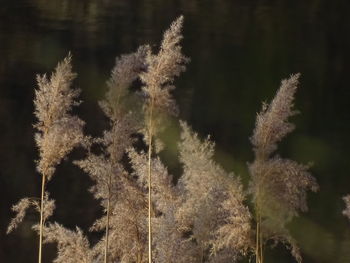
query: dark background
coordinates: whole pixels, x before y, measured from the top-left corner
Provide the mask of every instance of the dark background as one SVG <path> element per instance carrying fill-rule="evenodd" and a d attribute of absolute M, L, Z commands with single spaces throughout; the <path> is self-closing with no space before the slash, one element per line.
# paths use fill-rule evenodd
<path fill-rule="evenodd" d="M 75 86 L 81 88 L 83 103 L 76 112 L 87 122 L 86 132 L 97 135 L 104 127 L 105 121 L 96 103 L 104 95 L 105 83 L 117 55 L 134 51 L 141 44 L 149 43 L 157 47 L 164 31 L 179 14 L 185 15 L 183 48 L 185 54 L 191 58 L 187 71 L 176 81 L 177 89 L 174 94 L 181 111 L 180 117 L 188 121 L 202 137 L 210 133 L 217 144 L 217 159 L 226 169 L 235 171 L 247 183 L 247 162 L 254 160 L 249 139 L 253 129 L 256 113 L 260 110 L 262 101 L 270 101 L 279 86 L 280 80 L 296 72 L 302 72 L 301 85 L 297 93 L 296 108 L 302 112 L 292 119 L 298 127 L 280 146 L 281 155 L 304 163 L 313 162 L 312 172 L 320 184 L 320 192 L 309 195 L 309 212 L 294 220 L 289 227 L 301 247 L 305 262 L 350 262 L 350 224 L 341 213 L 344 207 L 342 196 L 350 192 L 349 174 L 350 124 L 349 116 L 350 30 L 350 7 L 347 0 L 297 0 L 291 1 L 215 0 L 73 0 L 1 0 L 0 5 L 0 210 L 0 262 L 37 262 L 37 237 L 29 227 L 39 219 L 35 212 L 30 212 L 21 226 L 11 235 L 4 234 L 11 216 L 10 206 L 24 196 L 39 197 L 41 180 L 35 169 L 36 150 L 33 138 L 33 100 L 36 74 L 52 71 L 58 61 L 63 59 L 70 50 L 73 55 L 73 66 L 78 75 Z M 87 176 L 72 165 L 70 159 L 59 166 L 56 174 L 48 186 L 57 206 L 53 220 L 57 220 L 67 227 L 73 228 L 77 225 L 86 231 L 90 225 L 101 212 L 97 203 L 86 190 L 91 184 Z M 293 262 L 286 248 L 267 249 L 267 262 Z M 171 171 L 178 171 L 171 144 L 164 156 Z M 54 246 L 49 246 L 44 250 L 45 262 L 51 262 Z M 170 131 L 168 138 L 173 143 L 177 133 Z M 90 235 L 92 241 L 97 237 Z"/>

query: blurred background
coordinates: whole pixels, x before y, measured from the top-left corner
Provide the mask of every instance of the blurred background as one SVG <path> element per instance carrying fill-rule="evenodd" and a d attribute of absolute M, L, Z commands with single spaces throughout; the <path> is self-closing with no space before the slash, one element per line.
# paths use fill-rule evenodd
<path fill-rule="evenodd" d="M 301 84 L 297 93 L 296 107 L 301 113 L 293 118 L 297 129 L 284 140 L 279 149 L 280 155 L 305 163 L 313 162 L 312 172 L 320 185 L 319 193 L 308 195 L 309 211 L 293 221 L 289 226 L 293 235 L 300 245 L 305 262 L 316 263 L 328 262 L 339 263 L 350 262 L 350 224 L 341 213 L 345 206 L 341 197 L 350 192 L 349 160 L 350 138 L 349 100 L 350 96 L 349 76 L 350 70 L 350 3 L 346 0 L 296 0 L 292 1 L 282 0 L 115 0 L 1 0 L 0 5 L 0 212 L 0 262 L 37 262 L 37 236 L 29 227 L 39 219 L 35 212 L 30 212 L 21 226 L 11 235 L 4 234 L 10 219 L 13 215 L 10 206 L 25 196 L 40 197 L 41 178 L 34 168 L 38 154 L 33 139 L 34 129 L 33 102 L 36 74 L 49 72 L 71 51 L 73 55 L 73 68 L 79 74 L 74 86 L 82 89 L 82 102 L 76 113 L 87 122 L 86 133 L 100 135 L 107 123 L 97 105 L 106 89 L 105 83 L 118 55 L 135 51 L 140 44 L 150 43 L 156 50 L 164 31 L 179 14 L 185 15 L 183 49 L 191 59 L 186 72 L 177 80 L 174 95 L 180 107 L 180 118 L 189 122 L 201 136 L 211 135 L 217 146 L 216 159 L 224 168 L 241 176 L 245 186 L 248 181 L 247 162 L 254 160 L 249 138 L 253 131 L 256 114 L 261 108 L 261 101 L 270 101 L 279 86 L 281 79 L 286 78 L 292 73 L 302 72 Z M 87 176 L 70 162 L 80 154 L 75 152 L 60 165 L 48 188 L 57 205 L 53 219 L 70 228 L 80 227 L 86 231 L 102 210 L 86 189 L 92 184 Z M 169 145 L 162 158 L 176 177 L 180 174 L 175 149 L 177 132 L 169 130 L 167 138 Z M 266 251 L 267 262 L 294 262 L 284 247 L 278 246 Z M 51 262 L 55 251 L 54 246 L 47 246 L 44 251 L 44 262 Z M 90 235 L 92 242 L 100 236 Z"/>

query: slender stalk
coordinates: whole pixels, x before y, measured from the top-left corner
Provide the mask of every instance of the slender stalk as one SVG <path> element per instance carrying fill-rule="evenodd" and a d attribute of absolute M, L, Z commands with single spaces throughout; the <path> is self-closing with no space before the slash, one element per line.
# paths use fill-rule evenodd
<path fill-rule="evenodd" d="M 152 97 L 151 101 L 149 117 L 149 121 L 148 134 L 149 138 L 148 155 L 148 255 L 149 253 L 148 262 L 152 263 L 152 236 L 151 207 L 151 164 L 152 144 L 152 137 L 153 131 L 152 127 L 153 125 L 152 121 L 153 117 L 153 110 L 154 100 Z"/>
<path fill-rule="evenodd" d="M 256 245 L 255 249 L 256 259 L 256 263 L 263 263 L 263 240 L 261 228 L 261 215 L 259 207 L 259 206 L 258 202 L 255 206 L 256 216 Z"/>
<path fill-rule="evenodd" d="M 261 215 L 259 212 L 259 221 L 260 227 L 259 231 L 260 229 L 259 238 L 260 238 L 259 243 L 260 241 L 260 248 L 259 246 L 260 252 L 260 262 L 263 263 L 264 260 L 263 255 L 263 234 L 261 230 Z"/>
<path fill-rule="evenodd" d="M 110 209 L 111 189 L 110 191 L 111 183 L 111 174 L 109 174 L 108 185 L 108 192 L 107 209 L 107 217 L 106 228 L 105 233 L 106 231 L 105 244 L 105 250 L 104 259 L 104 263 L 107 263 L 108 261 L 108 257 L 109 239 L 109 229 L 110 213 Z"/>
<path fill-rule="evenodd" d="M 44 206 L 44 199 L 45 185 L 45 181 L 46 177 L 43 173 L 42 178 L 41 196 L 40 214 L 40 218 L 39 235 L 39 248 L 38 263 L 41 263 L 42 261 L 42 254 L 43 228 L 43 224 L 44 218 L 43 214 Z"/>
<path fill-rule="evenodd" d="M 257 217 L 256 228 L 256 244 L 255 251 L 256 259 L 256 263 L 260 263 L 260 259 L 259 246 L 260 248 L 259 244 L 260 240 L 259 236 L 260 232 L 260 226 L 258 218 Z"/>
<path fill-rule="evenodd" d="M 263 255 L 263 237 L 261 229 L 261 216 L 259 212 L 257 215 L 256 233 L 256 245 L 255 249 L 256 259 L 256 263 L 262 263 L 264 262 Z"/>

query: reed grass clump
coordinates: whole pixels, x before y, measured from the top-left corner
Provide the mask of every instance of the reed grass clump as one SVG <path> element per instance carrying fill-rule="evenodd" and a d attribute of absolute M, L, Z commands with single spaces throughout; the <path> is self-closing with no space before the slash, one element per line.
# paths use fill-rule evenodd
<path fill-rule="evenodd" d="M 8 232 L 14 230 L 23 219 L 28 208 L 32 207 L 40 213 L 40 221 L 32 227 L 39 233 L 39 263 L 41 263 L 43 243 L 57 243 L 56 263 L 70 262 L 79 263 L 111 262 L 132 263 L 189 263 L 216 263 L 237 262 L 245 257 L 253 259 L 258 263 L 264 263 L 264 248 L 269 240 L 285 244 L 299 263 L 301 255 L 295 241 L 288 231 L 287 224 L 298 214 L 307 210 L 306 194 L 308 190 L 317 191 L 318 185 L 308 170 L 309 166 L 276 155 L 277 144 L 295 128 L 288 119 L 295 114 L 293 107 L 294 96 L 298 85 L 299 73 L 281 82 L 281 86 L 270 105 L 264 104 L 262 110 L 257 116 L 255 128 L 251 140 L 256 159 L 248 165 L 251 178 L 249 188 L 245 189 L 237 175 L 226 171 L 214 161 L 215 145 L 210 137 L 203 139 L 184 121 L 179 121 L 180 139 L 178 143 L 179 157 L 182 173 L 176 182 L 159 155 L 165 146 L 159 135 L 164 128 L 168 117 L 177 118 L 178 109 L 171 92 L 175 87 L 173 83 L 175 78 L 185 71 L 185 65 L 190 60 L 182 53 L 181 46 L 183 17 L 181 15 L 165 32 L 159 51 L 155 54 L 147 44 L 133 53 L 118 57 L 107 84 L 107 92 L 99 104 L 109 122 L 109 126 L 98 139 L 83 133 L 84 122 L 70 113 L 73 106 L 77 106 L 79 91 L 70 87 L 76 75 L 72 71 L 70 54 L 60 63 L 50 77 L 38 76 L 38 87 L 34 101 L 37 132 L 35 136 L 40 156 L 36 166 L 42 178 L 42 188 L 41 199 L 25 198 L 12 207 L 16 215 L 9 225 Z M 50 199 L 45 187 L 54 174 L 56 166 L 78 144 L 86 150 L 85 158 L 72 161 L 88 175 L 95 184 L 89 189 L 103 209 L 103 215 L 92 224 L 90 230 L 103 233 L 98 243 L 92 244 L 81 229 L 68 229 L 58 223 L 48 221 L 55 208 L 54 200 Z M 139 92 L 131 92 L 130 87 L 137 81 L 142 84 Z"/>

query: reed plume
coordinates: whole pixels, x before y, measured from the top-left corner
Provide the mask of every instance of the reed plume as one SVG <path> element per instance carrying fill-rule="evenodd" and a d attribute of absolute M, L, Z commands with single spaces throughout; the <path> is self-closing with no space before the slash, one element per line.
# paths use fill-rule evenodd
<path fill-rule="evenodd" d="M 47 183 L 52 177 L 55 171 L 55 168 L 68 153 L 78 144 L 83 140 L 83 134 L 82 130 L 85 123 L 77 117 L 70 114 L 72 107 L 80 104 L 77 100 L 80 91 L 76 89 L 71 89 L 72 82 L 77 75 L 72 72 L 71 59 L 70 53 L 62 62 L 58 64 L 55 70 L 49 78 L 45 75 L 37 77 L 38 88 L 35 92 L 35 97 L 34 101 L 35 109 L 35 115 L 38 121 L 34 126 L 37 130 L 35 138 L 39 151 L 39 159 L 37 162 L 37 169 L 42 177 L 40 210 L 39 237 L 39 249 L 38 262 L 41 263 L 42 259 L 42 253 L 43 231 L 45 219 L 45 187 Z M 14 219 L 23 218 L 24 209 L 34 202 L 24 199 L 14 209 L 19 211 L 19 216 Z M 21 221 L 17 220 L 10 224 L 10 231 L 16 226 L 15 222 Z"/>
<path fill-rule="evenodd" d="M 90 263 L 94 262 L 94 255 L 93 250 L 90 249 L 90 245 L 88 239 L 84 235 L 82 231 L 77 227 L 75 231 L 69 230 L 57 223 L 50 223 L 44 226 L 45 235 L 44 240 L 45 243 L 57 243 L 57 256 L 53 262 L 56 263 Z"/>
<path fill-rule="evenodd" d="M 185 70 L 184 64 L 189 60 L 181 53 L 181 47 L 179 43 L 182 38 L 181 32 L 183 21 L 183 16 L 181 16 L 172 23 L 169 29 L 165 32 L 160 49 L 159 54 L 152 54 L 150 50 L 147 53 L 146 60 L 147 70 L 139 75 L 144 85 L 142 89 L 146 99 L 144 104 L 145 120 L 145 129 L 143 130 L 145 143 L 148 145 L 148 243 L 149 263 L 152 263 L 152 219 L 151 212 L 152 198 L 151 194 L 152 182 L 152 170 L 151 163 L 153 143 L 153 137 L 157 135 L 161 130 L 161 115 L 169 113 L 177 115 L 177 106 L 171 95 L 170 91 L 176 87 L 172 84 L 175 77 Z"/>
<path fill-rule="evenodd" d="M 318 186 L 314 177 L 312 177 L 308 171 L 309 165 L 303 165 L 291 160 L 282 158 L 275 154 L 277 147 L 277 143 L 281 141 L 284 137 L 294 129 L 294 125 L 288 122 L 289 118 L 297 113 L 293 110 L 295 93 L 299 82 L 299 74 L 289 76 L 290 78 L 282 81 L 281 86 L 270 105 L 264 104 L 262 110 L 257 116 L 255 128 L 251 139 L 254 149 L 255 155 L 255 159 L 253 163 L 249 164 L 249 168 L 251 177 L 250 192 L 252 193 L 255 210 L 256 230 L 256 241 L 255 254 L 257 263 L 263 263 L 263 247 L 267 240 L 271 239 L 277 242 L 281 242 L 291 249 L 292 254 L 298 262 L 301 262 L 301 257 L 296 243 L 287 230 L 286 225 L 294 216 L 298 216 L 299 212 L 303 212 L 307 211 L 306 195 L 308 190 L 314 191 L 318 191 Z"/>
<path fill-rule="evenodd" d="M 163 164 L 159 158 L 152 157 L 151 164 L 153 178 L 151 191 L 152 193 L 151 213 L 153 226 L 156 231 L 154 231 L 152 243 L 154 246 L 153 256 L 152 260 L 156 262 L 174 262 L 175 258 L 180 261 L 182 257 L 178 254 L 180 250 L 186 255 L 189 253 L 183 250 L 183 244 L 181 244 L 182 239 L 180 234 L 176 229 L 176 225 L 174 221 L 171 222 L 175 224 L 169 224 L 168 220 L 173 217 L 178 205 L 178 194 L 175 187 L 172 182 L 172 176 L 168 174 L 167 168 Z M 129 156 L 134 173 L 134 177 L 137 178 L 137 182 L 140 188 L 146 193 L 148 192 L 148 156 L 144 151 L 137 152 L 133 149 L 129 149 Z M 179 255 L 176 257 L 171 257 L 175 255 Z M 164 231 L 168 234 L 166 236 Z"/>
<path fill-rule="evenodd" d="M 110 129 L 105 131 L 102 138 L 93 139 L 91 143 L 100 145 L 104 150 L 100 155 L 96 155 L 89 150 L 87 157 L 83 160 L 74 162 L 79 166 L 86 172 L 87 172 L 96 184 L 91 190 L 96 199 L 100 199 L 106 213 L 104 259 L 104 263 L 108 262 L 109 239 L 110 219 L 110 214 L 116 203 L 117 195 L 120 188 L 121 180 L 117 178 L 125 175 L 124 169 L 121 161 L 126 149 L 130 147 L 133 141 L 132 136 L 138 129 L 137 116 L 130 109 L 129 104 L 131 95 L 129 89 L 132 83 L 137 79 L 140 72 L 144 66 L 144 60 L 148 47 L 143 46 L 136 52 L 128 55 L 124 55 L 116 59 L 116 63 L 112 71 L 110 80 L 107 82 L 108 90 L 103 100 L 99 103 L 102 110 L 109 119 Z"/>
<path fill-rule="evenodd" d="M 198 245 L 199 252 L 197 262 L 215 262 L 220 258 L 232 261 L 249 246 L 250 232 L 250 213 L 247 207 L 243 203 L 245 196 L 240 182 L 233 173 L 229 174 L 221 167 L 213 161 L 214 153 L 214 143 L 208 139 L 201 141 L 196 133 L 194 133 L 186 123 L 181 122 L 182 132 L 179 146 L 180 152 L 180 160 L 183 165 L 184 172 L 180 179 L 178 184 L 181 192 L 182 203 L 177 213 L 177 219 L 180 223 L 182 231 L 191 233 L 191 238 L 195 240 Z"/>

